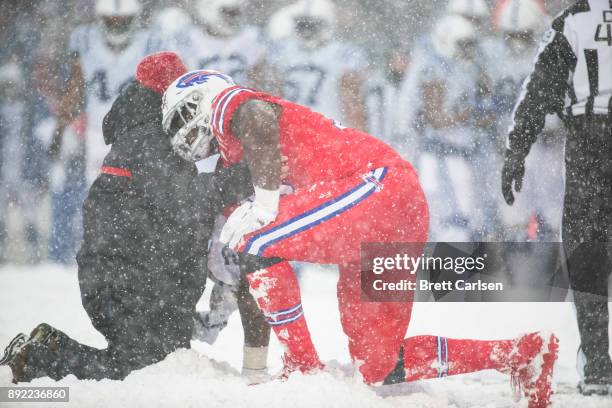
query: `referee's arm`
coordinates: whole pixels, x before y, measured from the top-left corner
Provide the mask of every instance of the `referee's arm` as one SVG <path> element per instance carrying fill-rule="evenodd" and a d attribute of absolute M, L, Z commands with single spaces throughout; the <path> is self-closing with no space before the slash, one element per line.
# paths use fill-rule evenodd
<path fill-rule="evenodd" d="M 511 206 L 514 201 L 514 191 L 519 192 L 522 187 L 522 183 L 525 170 L 524 166 L 525 158 L 538 135 L 544 128 L 546 114 L 556 113 L 563 118 L 563 109 L 566 95 L 568 91 L 568 79 L 576 64 L 576 58 L 571 46 L 564 32 L 564 21 L 561 17 L 553 22 L 552 29 L 548 30 L 540 46 L 533 71 L 524 81 L 521 94 L 513 113 L 513 122 L 509 130 L 502 174 L 502 191 L 505 201 Z"/>
<path fill-rule="evenodd" d="M 508 143 L 507 147 L 514 154 L 525 157 L 539 134 L 543 130 L 546 114 L 557 113 L 562 117 L 565 97 L 568 90 L 568 80 L 570 73 L 576 65 L 576 58 L 569 42 L 563 32 L 563 25 L 562 20 L 555 20 L 550 30 L 546 33 L 539 50 L 533 71 L 525 80 L 521 94 L 513 113 L 513 123 L 509 130 Z"/>

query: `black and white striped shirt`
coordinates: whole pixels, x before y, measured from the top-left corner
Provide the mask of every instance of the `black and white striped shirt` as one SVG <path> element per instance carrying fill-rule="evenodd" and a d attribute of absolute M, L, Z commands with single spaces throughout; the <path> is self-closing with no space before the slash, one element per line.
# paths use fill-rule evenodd
<path fill-rule="evenodd" d="M 555 113 L 564 119 L 582 115 L 610 115 L 612 111 L 612 0 L 581 0 L 566 9 L 554 19 L 551 29 L 546 32 L 536 59 L 534 69 L 524 83 L 522 91 L 513 113 L 513 123 L 509 130 L 509 148 L 515 151 L 522 151 L 526 154 L 543 127 L 546 114 Z"/>

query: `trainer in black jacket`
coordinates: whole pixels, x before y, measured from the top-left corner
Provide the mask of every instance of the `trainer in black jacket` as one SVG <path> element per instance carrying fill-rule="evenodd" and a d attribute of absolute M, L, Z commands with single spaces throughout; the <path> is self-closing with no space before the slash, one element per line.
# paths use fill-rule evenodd
<path fill-rule="evenodd" d="M 215 217 L 224 206 L 251 192 L 250 178 L 245 166 L 237 166 L 212 174 L 198 174 L 194 165 L 173 154 L 169 139 L 161 128 L 161 96 L 135 81 L 125 87 L 104 119 L 104 140 L 112 146 L 83 206 L 84 240 L 77 257 L 79 282 L 83 305 L 96 329 L 102 333 L 108 342 L 107 349 L 97 349 L 80 344 L 63 333 L 46 325 L 41 325 L 32 332 L 35 340 L 21 350 L 12 364 L 15 380 L 26 381 L 42 376 L 58 379 L 71 374 L 81 379 L 122 379 L 132 371 L 159 361 L 178 348 L 189 348 L 195 307 L 204 290 L 206 282 L 206 252 Z"/>

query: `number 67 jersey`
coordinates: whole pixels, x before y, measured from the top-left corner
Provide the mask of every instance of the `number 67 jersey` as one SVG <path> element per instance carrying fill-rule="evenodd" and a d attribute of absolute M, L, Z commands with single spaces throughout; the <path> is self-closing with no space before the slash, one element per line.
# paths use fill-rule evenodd
<path fill-rule="evenodd" d="M 315 48 L 307 48 L 294 38 L 289 38 L 281 44 L 277 44 L 271 58 L 273 65 L 277 67 L 282 76 L 283 90 L 283 95 L 285 99 L 308 107 L 312 110 L 334 119 L 345 121 L 342 108 L 340 88 L 343 75 L 353 72 L 362 71 L 366 66 L 366 57 L 360 48 L 344 42 L 332 40 Z"/>

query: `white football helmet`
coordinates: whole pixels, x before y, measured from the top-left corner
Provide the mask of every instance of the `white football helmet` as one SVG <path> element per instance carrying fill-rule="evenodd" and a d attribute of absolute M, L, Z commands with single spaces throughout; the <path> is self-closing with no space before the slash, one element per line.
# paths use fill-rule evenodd
<path fill-rule="evenodd" d="M 267 27 L 268 37 L 272 40 L 278 42 L 285 40 L 292 36 L 296 36 L 305 47 L 311 49 L 316 48 L 330 39 L 333 35 L 335 29 L 336 13 L 334 4 L 329 0 L 300 0 L 280 9 L 271 16 Z"/>
<path fill-rule="evenodd" d="M 475 23 L 482 24 L 489 21 L 489 8 L 485 0 L 448 0 L 446 12 L 449 14 L 454 14 L 459 15 Z"/>
<path fill-rule="evenodd" d="M 493 21 L 495 26 L 500 30 L 506 32 L 536 32 L 542 29 L 547 24 L 547 18 L 542 4 L 535 0 L 503 0 L 498 3 L 494 12 L 494 16 Z"/>
<path fill-rule="evenodd" d="M 139 0 L 96 0 L 95 9 L 96 16 L 100 19 L 103 33 L 107 42 L 112 48 L 123 49 L 131 42 L 134 32 L 137 27 L 137 19 L 142 9 L 141 5 Z"/>
<path fill-rule="evenodd" d="M 286 40 L 294 34 L 294 24 L 295 26 L 294 18 L 298 11 L 295 3 L 288 6 L 281 8 L 273 14 L 271 16 L 266 27 L 267 31 L 267 35 L 270 40 L 274 42 L 278 42 Z"/>
<path fill-rule="evenodd" d="M 209 28 L 213 33 L 223 37 L 234 35 L 239 31 L 245 11 L 246 4 L 244 0 L 199 0 L 196 4 L 196 9 L 198 20 Z"/>
<path fill-rule="evenodd" d="M 434 27 L 431 37 L 433 47 L 438 54 L 449 59 L 457 59 L 462 49 L 461 43 L 477 42 L 477 33 L 473 24 L 463 17 L 453 14 L 443 16 Z"/>
<path fill-rule="evenodd" d="M 190 16 L 183 8 L 175 6 L 169 6 L 157 11 L 153 19 L 153 27 L 163 35 L 170 36 L 183 30 L 187 27 L 191 26 L 192 22 Z"/>
<path fill-rule="evenodd" d="M 495 27 L 501 31 L 510 50 L 516 54 L 522 54 L 531 50 L 535 47 L 537 35 L 548 25 L 548 17 L 545 12 L 542 4 L 535 0 L 503 0 L 498 3 L 494 12 L 493 21 Z"/>
<path fill-rule="evenodd" d="M 165 131 L 171 138 L 171 143 L 175 152 L 188 161 L 195 161 L 208 157 L 213 136 L 211 125 L 211 108 L 215 97 L 225 90 L 236 85 L 230 76 L 212 70 L 197 70 L 186 73 L 174 81 L 165 92 L 162 101 L 162 124 Z"/>

